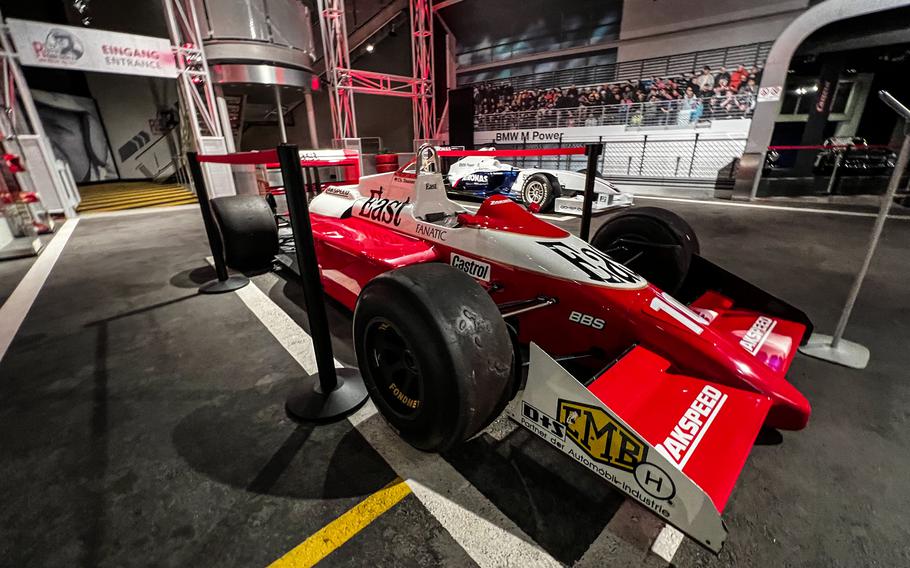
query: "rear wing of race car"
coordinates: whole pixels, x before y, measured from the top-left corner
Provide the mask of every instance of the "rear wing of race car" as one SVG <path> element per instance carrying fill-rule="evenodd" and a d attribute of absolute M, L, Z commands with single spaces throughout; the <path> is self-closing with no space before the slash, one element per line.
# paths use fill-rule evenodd
<path fill-rule="evenodd" d="M 670 362 L 641 347 L 635 347 L 587 385 L 581 383 L 533 342 L 527 386 L 507 409 L 512 418 L 716 554 L 728 535 L 720 515 L 771 405 L 768 397 L 668 372 Z"/>
<path fill-rule="evenodd" d="M 711 291 L 733 300 L 733 308 L 753 311 L 768 316 L 775 317 L 805 326 L 805 330 L 799 344 L 804 345 L 812 334 L 813 324 L 804 312 L 779 298 L 731 273 L 699 255 L 695 254 L 692 258 L 688 273 L 680 288 L 673 296 L 687 306 Z"/>

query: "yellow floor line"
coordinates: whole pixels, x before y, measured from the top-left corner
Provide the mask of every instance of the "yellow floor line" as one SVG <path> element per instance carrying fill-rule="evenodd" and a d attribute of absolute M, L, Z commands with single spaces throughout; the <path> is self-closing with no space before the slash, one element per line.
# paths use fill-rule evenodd
<path fill-rule="evenodd" d="M 93 203 L 146 195 L 153 195 L 173 193 L 189 193 L 188 189 L 181 187 L 173 188 L 161 188 L 124 192 L 118 192 L 101 194 L 89 195 L 82 194 L 81 198 L 82 202 Z"/>
<path fill-rule="evenodd" d="M 388 485 L 375 493 L 312 535 L 299 545 L 271 564 L 268 568 L 300 568 L 313 566 L 354 536 L 381 515 L 390 509 L 411 492 L 407 484 L 399 478 L 397 478 Z"/>
<path fill-rule="evenodd" d="M 93 190 L 87 191 L 80 188 L 80 193 L 83 198 L 94 199 L 127 194 L 148 192 L 165 190 L 188 189 L 184 186 L 180 185 L 156 185 L 152 186 L 147 186 L 128 188 L 105 190 Z"/>
<path fill-rule="evenodd" d="M 96 208 L 91 208 L 87 210 L 79 209 L 80 213 L 108 212 L 142 208 L 165 207 L 193 204 L 198 202 L 195 197 L 188 197 L 190 198 L 176 200 L 172 200 L 161 202 L 155 202 L 137 205 L 114 205 Z"/>
<path fill-rule="evenodd" d="M 88 205 L 84 205 L 80 204 L 79 210 L 99 208 L 111 206 L 141 205 L 142 203 L 175 201 L 189 199 L 195 199 L 194 194 L 187 192 L 179 192 L 181 193 L 168 194 L 157 196 L 151 196 L 128 198 L 101 203 L 97 203 Z"/>
<path fill-rule="evenodd" d="M 133 191 L 138 189 L 162 187 L 182 187 L 184 184 L 176 183 L 165 183 L 163 184 L 151 183 L 145 184 L 138 184 L 119 186 L 79 186 L 80 192 L 89 193 L 107 193 L 123 191 Z"/>
<path fill-rule="evenodd" d="M 186 191 L 173 191 L 171 192 L 148 194 L 139 194 L 106 199 L 105 200 L 81 201 L 80 207 L 89 207 L 122 204 L 146 200 L 176 198 L 183 198 L 194 195 Z"/>

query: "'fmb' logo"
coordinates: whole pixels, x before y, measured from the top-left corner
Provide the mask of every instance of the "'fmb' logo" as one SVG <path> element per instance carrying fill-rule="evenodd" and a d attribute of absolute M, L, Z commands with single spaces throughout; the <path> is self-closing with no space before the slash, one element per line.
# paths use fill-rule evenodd
<path fill-rule="evenodd" d="M 43 60 L 68 61 L 75 61 L 82 57 L 84 53 L 84 48 L 80 40 L 73 34 L 65 29 L 53 28 L 49 32 L 44 42 L 33 42 L 33 48 L 37 57 Z"/>
<path fill-rule="evenodd" d="M 647 456 L 647 446 L 631 432 L 614 419 L 602 409 L 591 405 L 560 399 L 558 403 L 558 420 L 565 425 L 567 436 L 595 461 L 628 472 L 633 472 L 638 464 L 644 462 Z"/>

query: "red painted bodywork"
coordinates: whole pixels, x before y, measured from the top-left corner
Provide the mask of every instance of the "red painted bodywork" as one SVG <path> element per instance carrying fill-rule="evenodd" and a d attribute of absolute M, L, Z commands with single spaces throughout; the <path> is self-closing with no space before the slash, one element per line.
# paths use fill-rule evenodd
<path fill-rule="evenodd" d="M 569 233 L 528 213 L 525 209 L 506 197 L 493 196 L 486 199 L 479 209 L 476 215 L 460 214 L 459 219 L 463 225 L 510 232 L 527 235 L 549 238 L 562 238 L 570 235 Z"/>
<path fill-rule="evenodd" d="M 634 290 L 603 287 L 499 263 L 473 251 L 460 250 L 399 232 L 395 228 L 352 216 L 336 218 L 312 214 L 313 229 L 325 290 L 352 311 L 362 287 L 380 273 L 405 265 L 427 262 L 448 262 L 451 253 L 467 254 L 491 265 L 490 283 L 483 283 L 497 304 L 543 296 L 558 298 L 556 305 L 518 315 L 519 343 L 534 342 L 553 357 L 599 349 L 605 356 L 592 364 L 589 376 L 595 376 L 606 363 L 621 357 L 635 344 L 667 362 L 669 373 L 642 374 L 639 381 L 622 381 L 622 391 L 629 395 L 628 402 L 651 381 L 674 381 L 683 385 L 687 376 L 764 395 L 756 399 L 770 401 L 770 410 L 763 409 L 756 425 L 752 419 L 741 435 L 753 438 L 767 411 L 766 426 L 797 430 L 806 426 L 811 410 L 807 399 L 784 378 L 805 329 L 804 325 L 777 319 L 773 329 L 753 356 L 739 342 L 762 314 L 734 308 L 731 300 L 711 291 L 690 306 L 704 318 L 697 334 L 669 314 L 649 307 L 664 294 L 651 284 Z M 499 204 L 503 197 L 491 196 L 474 216 L 459 215 L 465 225 L 480 231 L 508 231 L 548 238 L 563 238 L 568 233 L 537 218 L 513 202 Z M 604 319 L 602 330 L 570 321 L 572 311 Z M 654 416 L 675 415 L 677 402 L 667 395 L 666 405 L 655 409 Z M 718 480 L 714 503 L 725 501 L 729 488 Z M 647 437 L 652 427 L 650 422 L 634 423 Z M 606 388 L 611 405 L 623 397 Z M 655 417 L 655 435 L 665 425 Z M 696 461 L 689 466 L 698 469 Z"/>
<path fill-rule="evenodd" d="M 664 443 L 707 385 L 706 381 L 670 372 L 670 362 L 646 349 L 636 347 L 588 386 L 590 391 L 655 447 Z M 769 397 L 715 384 L 711 384 L 725 397 L 711 421 L 704 420 L 683 455 L 690 454 L 686 462 L 680 469 L 708 494 L 718 511 L 723 509 L 752 447 L 770 405 Z"/>

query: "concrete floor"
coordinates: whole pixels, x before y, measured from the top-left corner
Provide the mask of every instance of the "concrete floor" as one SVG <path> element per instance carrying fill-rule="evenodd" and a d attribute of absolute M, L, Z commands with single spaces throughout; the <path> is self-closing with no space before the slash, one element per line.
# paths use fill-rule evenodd
<path fill-rule="evenodd" d="M 198 212 L 180 211 L 81 221 L 0 366 L 0 444 L 1 557 L 8 566 L 249 566 L 266 565 L 396 477 L 390 465 L 349 421 L 318 427 L 296 425 L 284 415 L 283 400 L 303 370 L 236 295 L 198 296 L 195 287 L 211 276 Z M 780 444 L 756 446 L 723 515 L 731 534 L 719 558 L 684 540 L 672 563 L 678 566 L 900 566 L 910 564 L 909 489 L 910 448 L 905 434 L 910 416 L 910 352 L 905 348 L 910 329 L 910 221 L 892 220 L 888 224 L 846 336 L 873 349 L 869 369 L 855 372 L 798 355 L 789 377 L 812 401 L 814 413 L 808 430 L 784 433 Z M 568 565 L 615 566 L 667 564 L 648 551 L 655 526 L 649 514 L 638 512 L 620 495 L 531 435 L 499 424 L 503 431 L 479 437 L 443 458 L 546 553 Z M 704 255 L 806 310 L 820 331 L 831 332 L 863 253 L 872 218 L 645 200 L 681 212 L 699 234 Z M 325 559 L 325 566 L 470 566 L 475 562 L 413 493 Z M 306 328 L 299 287 L 268 274 L 255 276 L 253 283 Z M 350 314 L 330 305 L 337 359 L 354 364 L 349 344 Z M 0 269 L 0 287 L 13 277 Z"/>
<path fill-rule="evenodd" d="M 25 257 L 21 258 L 4 260 L 0 261 L 0 306 L 4 303 L 33 264 L 37 257 Z"/>

